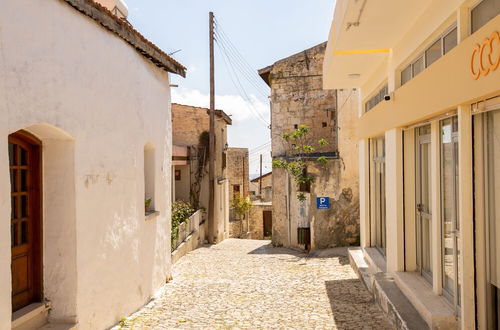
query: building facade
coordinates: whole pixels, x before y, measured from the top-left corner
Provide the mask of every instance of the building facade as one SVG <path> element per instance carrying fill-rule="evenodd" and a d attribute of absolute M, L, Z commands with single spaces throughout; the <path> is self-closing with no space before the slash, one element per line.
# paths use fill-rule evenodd
<path fill-rule="evenodd" d="M 229 203 L 231 204 L 232 200 L 237 196 L 247 198 L 249 195 L 249 157 L 248 148 L 238 148 L 230 147 L 227 151 L 227 176 L 229 183 Z M 232 210 L 230 220 L 235 220 Z"/>
<path fill-rule="evenodd" d="M 272 171 L 255 178 L 250 181 L 250 197 L 255 200 L 259 200 L 263 202 L 272 202 Z"/>
<path fill-rule="evenodd" d="M 338 107 L 351 107 L 356 101 L 356 91 L 323 90 L 322 68 L 326 42 L 316 46 L 281 60 L 266 68 L 259 70 L 259 74 L 271 88 L 271 112 L 272 154 L 273 160 L 285 159 L 292 160 L 298 155 L 293 153 L 294 144 L 290 146 L 283 138 L 283 134 L 292 132 L 302 125 L 306 125 L 309 129 L 307 139 L 316 149 L 311 158 L 306 159 L 306 172 L 315 177 L 315 182 L 305 186 L 297 185 L 285 169 L 277 168 L 273 169 L 272 180 L 272 203 L 273 207 L 272 238 L 273 244 L 289 247 L 317 249 L 355 244 L 359 241 L 359 226 L 357 176 L 357 158 L 352 154 L 357 154 L 356 143 L 340 145 L 342 137 L 339 133 L 354 133 L 351 129 L 340 130 L 341 120 L 348 120 L 349 114 L 342 118 L 337 115 Z M 332 200 L 328 209 L 317 209 L 317 197 L 324 197 Z M 327 164 L 321 164 L 311 159 L 322 156 L 328 159 Z M 329 143 L 321 147 L 317 142 L 322 138 Z M 306 197 L 302 202 L 296 197 L 300 192 Z M 339 94 L 344 103 L 339 104 Z"/>
<path fill-rule="evenodd" d="M 249 155 L 248 148 L 238 148 L 230 147 L 227 152 L 227 169 L 229 185 L 230 225 L 230 237 L 246 237 L 246 233 L 248 232 L 248 214 L 242 215 L 237 214 L 233 205 L 233 201 L 239 198 L 249 198 Z"/>
<path fill-rule="evenodd" d="M 189 150 L 187 158 L 189 162 L 176 165 L 172 168 L 176 199 L 180 199 L 191 203 L 195 208 L 206 210 L 208 215 L 209 202 L 208 149 L 209 109 L 173 103 L 172 108 L 172 125 L 173 129 L 172 140 L 177 150 Z M 221 110 L 216 110 L 215 131 L 215 161 L 214 222 L 213 226 L 206 226 L 213 228 L 213 232 L 206 231 L 208 242 L 208 234 L 212 236 L 214 242 L 219 242 L 229 237 L 229 183 L 227 177 L 227 126 L 232 124 L 230 117 Z"/>
<path fill-rule="evenodd" d="M 359 88 L 360 107 L 356 110 L 358 129 L 360 170 L 361 259 L 392 279 L 431 328 L 496 329 L 500 327 L 499 315 L 500 295 L 498 245 L 500 241 L 499 227 L 500 165 L 500 69 L 500 0 L 466 1 L 460 0 L 382 1 L 377 4 L 342 0 L 337 2 L 324 65 L 324 88 Z M 351 258 L 356 261 L 356 251 L 351 251 Z"/>
<path fill-rule="evenodd" d="M 144 38 L 125 21 L 92 0 L 50 0 L 41 2 L 8 0 L 0 3 L 1 32 L 0 37 L 0 159 L 0 329 L 35 328 L 46 323 L 64 323 L 67 328 L 76 326 L 82 329 L 102 329 L 112 326 L 122 317 L 141 307 L 170 276 L 170 188 L 171 138 L 169 73 L 185 75 L 185 68 Z M 145 204 L 147 199 L 151 201 L 148 209 Z"/>

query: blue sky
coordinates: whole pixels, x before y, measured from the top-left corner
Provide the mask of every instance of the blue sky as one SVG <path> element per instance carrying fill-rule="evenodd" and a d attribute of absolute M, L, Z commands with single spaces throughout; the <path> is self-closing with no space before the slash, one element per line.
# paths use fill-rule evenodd
<path fill-rule="evenodd" d="M 270 135 L 266 125 L 269 121 L 268 87 L 258 77 L 256 70 L 267 66 L 282 58 L 286 57 L 327 40 L 335 3 L 334 0 L 254 0 L 250 1 L 232 0 L 126 0 L 129 10 L 129 21 L 145 36 L 168 53 L 180 50 L 172 56 L 188 68 L 187 79 L 172 75 L 172 83 L 180 86 L 172 89 L 172 102 L 208 107 L 209 77 L 208 54 L 208 12 L 213 11 L 221 29 L 225 35 L 225 40 L 219 41 L 230 58 L 224 61 L 224 51 L 216 44 L 216 107 L 233 116 L 233 124 L 228 133 L 229 145 L 236 147 L 248 147 L 250 151 L 250 173 L 257 173 L 259 154 L 264 153 L 264 172 L 271 171 L 270 154 Z M 243 59 L 238 59 L 238 54 L 231 48 L 231 44 L 237 49 Z M 236 74 L 230 75 L 228 69 L 234 66 Z M 245 75 L 239 71 L 240 66 L 247 70 Z"/>

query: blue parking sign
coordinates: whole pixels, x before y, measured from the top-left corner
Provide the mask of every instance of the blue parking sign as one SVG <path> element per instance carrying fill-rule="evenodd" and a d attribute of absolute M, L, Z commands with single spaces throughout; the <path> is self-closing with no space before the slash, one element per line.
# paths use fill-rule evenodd
<path fill-rule="evenodd" d="M 330 198 L 328 197 L 317 197 L 317 209 L 329 209 L 330 207 Z"/>

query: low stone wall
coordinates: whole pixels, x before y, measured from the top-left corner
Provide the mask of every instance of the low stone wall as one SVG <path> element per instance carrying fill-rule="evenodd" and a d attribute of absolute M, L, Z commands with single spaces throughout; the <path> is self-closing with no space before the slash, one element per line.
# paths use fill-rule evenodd
<path fill-rule="evenodd" d="M 194 250 L 203 244 L 205 239 L 206 225 L 202 218 L 202 214 L 200 210 L 198 210 L 187 221 L 179 226 L 179 236 L 174 245 L 178 245 L 175 250 L 171 253 L 172 264 L 174 264 L 182 257 L 188 253 Z"/>
<path fill-rule="evenodd" d="M 272 203 L 268 202 L 269 203 L 262 203 L 254 202 L 254 203 L 249 213 L 249 233 L 247 238 L 252 239 L 264 239 L 264 230 L 263 215 L 263 211 L 273 211 Z"/>
<path fill-rule="evenodd" d="M 248 221 L 245 217 L 245 219 L 234 220 L 229 222 L 229 237 L 232 238 L 247 238 L 247 233 Z"/>

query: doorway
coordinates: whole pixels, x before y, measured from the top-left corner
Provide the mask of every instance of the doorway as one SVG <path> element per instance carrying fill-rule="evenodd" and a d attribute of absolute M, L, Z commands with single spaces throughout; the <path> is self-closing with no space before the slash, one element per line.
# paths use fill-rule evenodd
<path fill-rule="evenodd" d="M 443 294 L 453 305 L 456 312 L 459 313 L 461 284 L 459 275 L 460 241 L 460 230 L 458 214 L 458 194 L 459 188 L 458 165 L 458 119 L 456 116 L 440 121 L 441 177 L 441 227 L 442 235 L 441 239 L 442 253 Z"/>
<path fill-rule="evenodd" d="M 417 212 L 416 217 L 417 268 L 421 275 L 427 280 L 432 283 L 432 264 L 431 260 L 432 240 L 431 193 L 431 125 L 426 125 L 416 128 L 416 208 Z"/>
<path fill-rule="evenodd" d="M 10 179 L 11 183 L 11 262 L 12 284 L 12 311 L 16 311 L 34 302 L 42 301 L 42 269 L 41 265 L 42 255 L 41 196 L 41 142 L 31 134 L 22 131 L 9 135 L 8 139 Z"/>
<path fill-rule="evenodd" d="M 263 211 L 263 236 L 266 237 L 271 237 L 272 235 L 272 211 Z"/>

